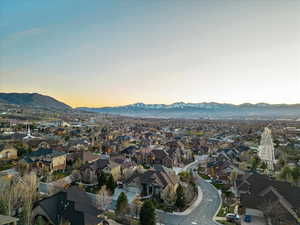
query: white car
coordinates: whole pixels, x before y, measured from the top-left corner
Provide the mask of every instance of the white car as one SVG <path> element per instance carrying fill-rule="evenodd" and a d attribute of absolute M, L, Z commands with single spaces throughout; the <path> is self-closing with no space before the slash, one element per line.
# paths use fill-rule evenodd
<path fill-rule="evenodd" d="M 240 219 L 239 215 L 232 213 L 227 213 L 226 216 L 226 220 L 229 222 L 234 222 L 239 220 Z"/>

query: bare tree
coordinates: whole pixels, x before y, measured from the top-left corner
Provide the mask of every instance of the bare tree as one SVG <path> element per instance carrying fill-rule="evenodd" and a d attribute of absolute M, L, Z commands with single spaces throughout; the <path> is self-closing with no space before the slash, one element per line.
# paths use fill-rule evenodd
<path fill-rule="evenodd" d="M 110 196 L 110 192 L 107 190 L 106 185 L 103 185 L 100 190 L 96 196 L 96 207 L 99 209 L 106 210 L 108 208 L 112 201 L 112 197 Z"/>
<path fill-rule="evenodd" d="M 8 183 L 1 183 L 0 186 L 0 214 L 11 215 L 12 215 L 14 209 L 15 209 L 21 206 L 22 200 L 22 192 L 20 182 L 20 178 L 18 177 L 13 179 Z"/>
<path fill-rule="evenodd" d="M 231 184 L 235 185 L 236 180 L 238 175 L 237 169 L 234 168 L 231 172 L 230 175 L 230 180 Z"/>
<path fill-rule="evenodd" d="M 132 214 L 137 218 L 138 218 L 140 211 L 141 208 L 143 203 L 137 198 L 135 198 L 132 202 L 131 207 L 130 205 L 131 213 Z"/>
<path fill-rule="evenodd" d="M 33 203 L 38 198 L 37 189 L 37 185 L 38 185 L 37 181 L 37 177 L 35 173 L 32 172 L 29 174 L 24 175 L 22 179 L 22 184 L 24 184 L 20 186 L 20 188 L 22 192 L 23 208 L 22 206 L 23 212 L 23 221 L 25 225 L 29 225 L 31 224 L 31 220 Z"/>

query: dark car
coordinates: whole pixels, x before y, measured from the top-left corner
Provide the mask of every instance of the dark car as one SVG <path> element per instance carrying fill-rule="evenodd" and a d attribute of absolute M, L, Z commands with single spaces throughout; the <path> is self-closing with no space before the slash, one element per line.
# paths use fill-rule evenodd
<path fill-rule="evenodd" d="M 244 222 L 246 222 L 250 223 L 252 220 L 252 219 L 251 215 L 245 215 L 244 220 Z"/>
<path fill-rule="evenodd" d="M 221 180 L 214 179 L 211 181 L 215 184 L 223 184 L 225 183 Z"/>
<path fill-rule="evenodd" d="M 103 225 L 109 225 L 109 222 L 105 220 L 103 221 Z"/>

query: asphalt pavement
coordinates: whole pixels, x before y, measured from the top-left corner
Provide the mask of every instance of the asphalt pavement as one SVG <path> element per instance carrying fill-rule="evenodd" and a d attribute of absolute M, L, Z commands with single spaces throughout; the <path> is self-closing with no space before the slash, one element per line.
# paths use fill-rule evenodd
<path fill-rule="evenodd" d="M 213 219 L 221 203 L 220 195 L 214 186 L 204 180 L 197 175 L 196 176 L 196 182 L 197 186 L 201 188 L 203 196 L 201 201 L 198 206 L 197 206 L 187 215 L 177 215 L 170 213 L 161 211 L 157 211 L 157 220 L 158 224 L 165 225 L 221 225 L 213 220 Z M 188 169 L 192 169 L 197 167 L 197 163 L 191 165 Z"/>

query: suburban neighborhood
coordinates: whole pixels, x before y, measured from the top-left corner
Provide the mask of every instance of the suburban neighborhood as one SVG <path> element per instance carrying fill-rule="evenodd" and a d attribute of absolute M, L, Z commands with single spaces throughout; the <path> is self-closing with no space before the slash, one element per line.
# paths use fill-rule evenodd
<path fill-rule="evenodd" d="M 208 120 L 146 119 L 81 112 L 58 112 L 50 113 L 46 111 L 26 108 L 7 106 L 1 109 L 0 161 L 1 215 L 11 218 L 12 223 L 23 224 L 48 224 L 53 225 L 76 224 L 94 225 L 99 224 L 143 224 L 143 210 L 152 210 L 153 218 L 147 219 L 155 220 L 157 224 L 182 224 L 230 224 L 295 225 L 299 224 L 300 208 L 300 135 L 299 122 L 279 121 L 228 121 Z M 210 210 L 207 218 L 201 207 Z"/>

